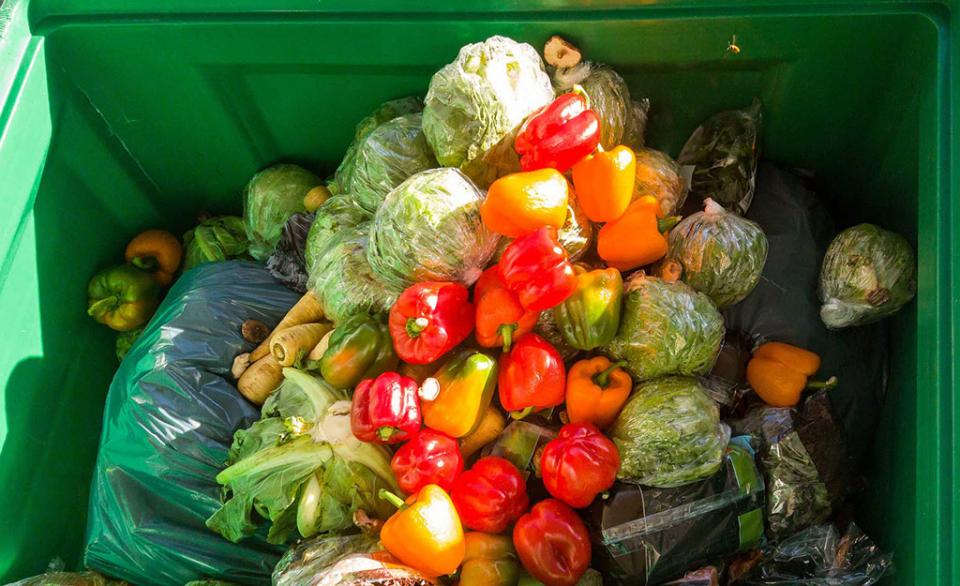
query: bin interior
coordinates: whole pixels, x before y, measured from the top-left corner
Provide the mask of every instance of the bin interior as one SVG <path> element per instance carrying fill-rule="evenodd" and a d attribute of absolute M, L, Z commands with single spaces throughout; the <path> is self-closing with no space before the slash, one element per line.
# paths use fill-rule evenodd
<path fill-rule="evenodd" d="M 567 10 L 397 14 L 308 13 L 212 14 L 74 14 L 14 1 L 12 26 L 31 27 L 20 70 L 0 119 L 6 129 L 0 160 L 5 217 L 0 221 L 3 255 L 1 301 L 9 331 L 0 341 L 0 372 L 6 380 L 0 403 L 0 578 L 14 579 L 39 572 L 58 555 L 71 566 L 80 562 L 90 475 L 98 443 L 104 395 L 116 365 L 112 333 L 85 316 L 85 282 L 97 268 L 120 259 L 126 239 L 148 226 L 187 230 L 199 211 L 240 213 L 240 188 L 255 171 L 279 159 L 303 163 L 326 173 L 335 169 L 358 120 L 386 99 L 425 92 L 432 72 L 453 59 L 461 46 L 499 33 L 540 46 L 550 34 L 561 33 L 578 44 L 589 58 L 614 66 L 628 81 L 635 96 L 648 96 L 653 104 L 647 142 L 675 156 L 689 133 L 708 115 L 761 97 L 764 103 L 763 152 L 773 162 L 814 170 L 827 188 L 822 194 L 843 224 L 869 220 L 904 234 L 919 250 L 918 299 L 891 319 L 892 345 L 888 395 L 868 469 L 867 497 L 857 504 L 861 525 L 895 555 L 898 583 L 934 584 L 949 570 L 949 475 L 949 352 L 944 270 L 950 254 L 943 219 L 949 205 L 939 150 L 945 139 L 940 80 L 944 74 L 937 14 L 902 10 L 827 10 L 799 15 L 775 8 Z M 741 53 L 726 50 L 734 34 Z"/>

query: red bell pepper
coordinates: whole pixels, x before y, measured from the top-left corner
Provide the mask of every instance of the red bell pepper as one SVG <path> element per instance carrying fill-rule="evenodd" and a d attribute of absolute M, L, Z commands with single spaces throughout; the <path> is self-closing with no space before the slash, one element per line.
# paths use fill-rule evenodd
<path fill-rule="evenodd" d="M 515 293 L 507 288 L 500 275 L 498 265 L 485 270 L 475 285 L 474 294 L 476 309 L 476 337 L 479 344 L 484 347 L 501 347 L 508 352 L 513 340 L 534 329 L 540 313 L 524 309 Z"/>
<path fill-rule="evenodd" d="M 510 352 L 501 354 L 499 365 L 498 384 L 501 405 L 516 419 L 521 419 L 533 411 L 558 405 L 564 402 L 566 373 L 563 358 L 553 346 L 537 334 L 529 333 L 517 339 Z"/>
<path fill-rule="evenodd" d="M 374 379 L 363 380 L 355 387 L 351 409 L 351 430 L 354 436 L 362 441 L 377 443 L 401 443 L 421 429 L 421 418 L 418 394 L 419 386 L 415 380 L 392 372 L 386 372 Z"/>
<path fill-rule="evenodd" d="M 513 536 L 514 545 L 521 562 L 528 572 L 547 586 L 574 586 L 588 568 L 591 558 L 591 544 L 587 529 L 580 517 L 567 505 L 557 499 L 547 499 L 534 505 L 530 512 L 520 518 L 514 527 Z"/>
<path fill-rule="evenodd" d="M 528 311 L 540 311 L 552 308 L 566 300 L 577 288 L 577 277 L 566 251 L 558 242 L 556 229 L 552 227 L 544 227 L 514 240 L 505 248 L 498 266 L 501 276 L 508 289 L 516 293 L 522 306 Z"/>
<path fill-rule="evenodd" d="M 471 469 L 464 472 L 456 479 L 450 495 L 459 514 L 462 524 L 467 528 L 488 533 L 499 533 L 504 531 L 520 517 L 530 504 L 525 481 L 519 470 L 509 461 L 501 457 L 489 456 L 478 459 Z"/>
<path fill-rule="evenodd" d="M 615 444 L 590 423 L 573 423 L 563 426 L 556 437 L 545 445 L 540 464 L 544 485 L 552 496 L 575 508 L 587 507 L 597 495 L 610 488 L 614 483 L 620 463 L 619 453 Z"/>
<path fill-rule="evenodd" d="M 520 158 L 521 170 L 526 171 L 550 167 L 563 173 L 596 149 L 601 139 L 601 126 L 597 113 L 589 108 L 589 102 L 585 92 L 578 86 L 575 91 L 558 96 L 554 101 L 533 114 L 523 124 L 515 140 L 514 147 Z"/>
<path fill-rule="evenodd" d="M 397 355 L 405 362 L 412 364 L 425 364 L 432 363 L 459 344 L 470 334 L 474 324 L 474 307 L 469 301 L 469 291 L 462 285 L 451 282 L 422 282 L 410 286 L 403 292 L 390 310 L 389 319 L 389 329 Z"/>
<path fill-rule="evenodd" d="M 423 429 L 397 450 L 391 461 L 391 467 L 401 489 L 408 494 L 416 494 L 426 484 L 436 484 L 448 492 L 452 489 L 453 482 L 463 470 L 463 459 L 457 441 L 446 434 L 428 429 Z"/>

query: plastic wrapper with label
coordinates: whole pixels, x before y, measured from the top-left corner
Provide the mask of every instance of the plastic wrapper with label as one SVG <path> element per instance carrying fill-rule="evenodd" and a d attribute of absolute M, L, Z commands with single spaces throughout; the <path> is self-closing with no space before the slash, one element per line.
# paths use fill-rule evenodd
<path fill-rule="evenodd" d="M 268 258 L 266 264 L 267 268 L 277 281 L 298 293 L 305 293 L 307 289 L 308 275 L 306 268 L 305 251 L 308 234 L 316 215 L 312 213 L 296 213 L 288 220 L 284 227 L 276 248 Z"/>
<path fill-rule="evenodd" d="M 825 255 L 820 276 L 821 318 L 828 328 L 834 329 L 870 323 L 895 313 L 915 296 L 916 288 L 916 265 L 915 254 L 907 241 L 899 235 L 870 224 L 859 224 L 840 233 L 831 243 Z"/>
<path fill-rule="evenodd" d="M 277 283 L 261 265 L 235 261 L 203 265 L 183 275 L 170 290 L 160 308 L 122 362 L 112 382 L 106 401 L 100 448 L 92 482 L 84 560 L 86 566 L 135 583 L 176 586 L 211 575 L 244 584 L 258 584 L 267 579 L 282 551 L 259 537 L 236 545 L 206 528 L 204 520 L 220 507 L 220 489 L 215 478 L 225 461 L 234 431 L 259 419 L 260 411 L 239 394 L 230 381 L 230 365 L 237 354 L 252 349 L 240 334 L 243 321 L 255 318 L 273 327 L 300 296 Z"/>
<path fill-rule="evenodd" d="M 417 281 L 454 281 L 469 287 L 476 281 L 496 251 L 498 237 L 483 225 L 479 209 L 485 195 L 458 169 L 443 168 L 424 171 L 409 178 L 388 194 L 372 222 L 367 258 L 378 279 L 392 289 L 403 289 Z"/>
<path fill-rule="evenodd" d="M 755 179 L 759 153 L 762 107 L 760 100 L 756 98 L 750 107 L 740 110 L 731 110 L 718 113 L 712 116 L 693 132 L 678 156 L 678 164 L 694 166 L 690 186 L 691 203 L 698 208 L 707 197 L 712 198 L 728 210 L 744 215 L 750 207 L 754 195 Z"/>
<path fill-rule="evenodd" d="M 704 210 L 684 218 L 669 234 L 669 248 L 667 259 L 675 261 L 682 266 L 682 280 L 698 291 L 705 294 L 721 309 L 744 299 L 758 283 L 768 254 L 768 242 L 762 230 L 756 223 L 729 212 L 708 197 L 704 204 Z"/>
<path fill-rule="evenodd" d="M 701 564 L 756 546 L 763 537 L 763 481 L 754 463 L 753 454 L 744 438 L 735 438 L 724 450 L 721 469 L 705 480 L 679 488 L 655 488 L 618 483 L 611 489 L 608 498 L 595 501 L 584 514 L 593 542 L 594 564 L 604 575 L 606 584 L 658 584 L 678 578 Z"/>

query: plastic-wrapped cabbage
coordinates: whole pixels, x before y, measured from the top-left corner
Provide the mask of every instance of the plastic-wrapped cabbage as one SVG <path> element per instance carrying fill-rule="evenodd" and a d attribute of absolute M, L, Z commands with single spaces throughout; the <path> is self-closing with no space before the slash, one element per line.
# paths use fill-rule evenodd
<path fill-rule="evenodd" d="M 594 227 L 582 209 L 575 197 L 568 197 L 568 213 L 564 224 L 558 231 L 558 241 L 568 254 L 571 261 L 578 260 L 586 253 L 593 241 L 594 233 Z"/>
<path fill-rule="evenodd" d="M 728 212 L 711 199 L 706 198 L 703 212 L 696 213 L 684 219 L 670 232 L 667 258 L 679 262 L 683 269 L 682 279 L 696 290 L 707 295 L 719 309 L 742 301 L 756 287 L 764 267 L 768 250 L 767 238 L 757 223 Z"/>
<path fill-rule="evenodd" d="M 632 100 L 630 112 L 621 142 L 635 151 L 642 149 L 645 145 L 645 134 L 648 121 L 650 106 L 650 100 L 646 98 L 639 100 Z"/>
<path fill-rule="evenodd" d="M 358 142 L 379 126 L 397 117 L 409 114 L 421 112 L 423 107 L 422 102 L 419 98 L 412 96 L 391 100 L 382 104 L 379 108 L 359 122 L 356 127 L 353 143 Z"/>
<path fill-rule="evenodd" d="M 322 180 L 313 173 L 299 166 L 291 164 L 278 164 L 267 168 L 254 175 L 247 185 L 244 192 L 244 220 L 247 236 L 250 242 L 250 254 L 257 260 L 265 260 L 274 249 L 280 238 L 284 225 L 293 214 L 306 211 L 303 200 L 309 190 L 322 184 Z"/>
<path fill-rule="evenodd" d="M 657 198 L 664 217 L 675 215 L 683 205 L 687 196 L 687 187 L 683 179 L 680 166 L 665 153 L 649 148 L 642 148 L 635 151 L 636 161 L 636 177 L 634 188 L 633 201 L 645 195 L 651 195 Z"/>
<path fill-rule="evenodd" d="M 378 126 L 351 145 L 335 174 L 334 181 L 328 186 L 333 193 L 350 193 L 361 206 L 372 213 L 379 207 L 387 193 L 407 178 L 421 171 L 436 167 L 437 163 L 423 133 L 421 126 L 422 114 L 411 113 L 397 117 Z"/>
<path fill-rule="evenodd" d="M 694 377 L 670 376 L 639 384 L 614 423 L 608 434 L 619 450 L 621 464 L 617 475 L 620 480 L 654 487 L 667 488 L 685 485 L 711 476 L 720 468 L 722 456 L 730 437 L 730 429 L 720 421 L 718 408 Z"/>
<path fill-rule="evenodd" d="M 916 263 L 914 253 L 910 245 L 902 236 L 870 224 L 861 224 L 842 231 L 830 244 L 824 258 L 820 275 L 821 319 L 828 328 L 835 329 L 874 322 L 895 313 L 914 297 L 916 289 Z"/>
<path fill-rule="evenodd" d="M 305 253 L 305 259 L 308 273 L 313 274 L 312 266 L 316 263 L 336 236 L 343 230 L 356 227 L 367 223 L 372 220 L 373 214 L 365 210 L 349 195 L 344 194 L 332 197 L 319 206 L 316 212 L 316 216 L 308 231 Z"/>
<path fill-rule="evenodd" d="M 440 164 L 449 167 L 460 167 L 479 185 L 484 188 L 500 176 L 519 170 L 519 160 L 513 148 L 513 135 L 527 116 L 554 100 L 554 92 L 538 52 L 530 45 L 499 36 L 494 36 L 483 42 L 467 45 L 461 49 L 455 61 L 445 66 L 432 77 L 426 97 L 423 115 L 423 131 Z"/>
<path fill-rule="evenodd" d="M 353 315 L 361 313 L 378 313 L 388 311 L 403 289 L 390 286 L 373 273 L 367 259 L 368 223 L 352 228 L 343 228 L 328 242 L 324 251 L 318 255 L 308 267 L 310 278 L 308 285 L 314 292 L 325 315 L 336 324 Z"/>
<path fill-rule="evenodd" d="M 625 283 L 625 302 L 619 329 L 613 340 L 601 349 L 613 359 L 626 361 L 626 368 L 634 378 L 641 381 L 672 374 L 695 375 L 707 374 L 713 366 L 720 349 L 725 332 L 722 316 L 707 296 L 694 290 L 683 282 L 670 282 L 638 272 Z"/>
<path fill-rule="evenodd" d="M 207 262 L 217 262 L 247 257 L 249 246 L 243 219 L 236 216 L 221 216 L 205 220 L 184 235 L 185 254 L 184 259 L 184 271 Z"/>
<path fill-rule="evenodd" d="M 748 109 L 726 111 L 713 115 L 694 131 L 682 149 L 677 161 L 682 165 L 694 165 L 690 189 L 690 193 L 698 203 L 709 197 L 735 213 L 744 214 L 749 209 L 753 196 L 759 152 L 758 145 L 760 134 L 762 104 L 757 98 Z"/>
<path fill-rule="evenodd" d="M 411 177 L 389 193 L 374 218 L 371 229 L 367 258 L 374 272 L 388 286 L 401 290 L 417 281 L 453 281 L 469 286 L 474 283 L 492 257 L 497 247 L 498 237 L 484 226 L 479 211 L 484 195 L 461 171 L 449 167 L 424 171 Z"/>

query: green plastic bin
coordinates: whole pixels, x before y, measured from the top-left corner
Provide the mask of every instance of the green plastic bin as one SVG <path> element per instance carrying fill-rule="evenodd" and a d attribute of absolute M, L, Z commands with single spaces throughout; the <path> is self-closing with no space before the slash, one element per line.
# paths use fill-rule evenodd
<path fill-rule="evenodd" d="M 0 303 L 5 322 L 0 346 L 0 578 L 13 579 L 40 572 L 55 556 L 74 566 L 80 560 L 90 475 L 97 447 L 105 392 L 115 366 L 112 334 L 86 317 L 84 287 L 90 274 L 109 259 L 118 259 L 128 237 L 154 225 L 185 230 L 199 211 L 240 212 L 240 188 L 252 173 L 279 158 L 302 162 L 327 172 L 335 168 L 359 118 L 386 99 L 425 91 L 431 74 L 455 56 L 460 46 L 499 33 L 539 45 L 554 32 L 570 37 L 592 58 L 612 65 L 654 106 L 648 142 L 675 155 L 687 135 L 706 115 L 762 97 L 765 105 L 764 144 L 768 159 L 815 170 L 833 186 L 827 197 L 842 219 L 876 221 L 909 237 L 919 252 L 918 298 L 895 317 L 889 392 L 872 456 L 868 498 L 858 505 L 862 526 L 895 554 L 897 573 L 890 583 L 926 585 L 960 583 L 960 481 L 960 448 L 954 351 L 960 338 L 957 282 L 960 125 L 957 73 L 960 61 L 957 7 L 948 2 L 787 1 L 763 0 L 532 1 L 244 0 L 7 0 L 0 9 Z M 734 35 L 740 54 L 727 50 Z"/>

